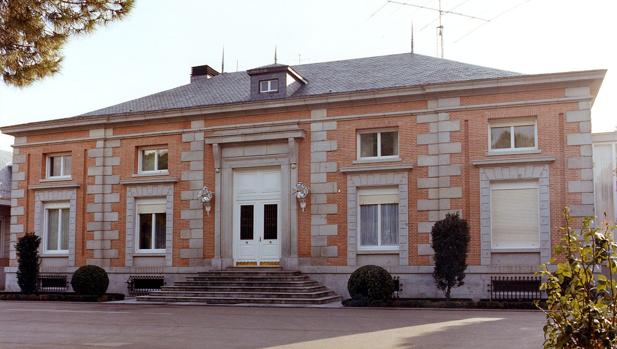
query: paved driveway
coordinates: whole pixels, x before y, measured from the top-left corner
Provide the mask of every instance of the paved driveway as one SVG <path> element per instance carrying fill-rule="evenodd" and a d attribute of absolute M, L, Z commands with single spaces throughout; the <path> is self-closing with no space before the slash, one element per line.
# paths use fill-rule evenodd
<path fill-rule="evenodd" d="M 472 348 L 476 349 L 485 348 L 541 348 L 544 314 L 537 312 L 507 311 L 356 309 L 278 308 L 136 305 L 128 304 L 92 304 L 0 301 L 0 348 L 265 348 Z"/>

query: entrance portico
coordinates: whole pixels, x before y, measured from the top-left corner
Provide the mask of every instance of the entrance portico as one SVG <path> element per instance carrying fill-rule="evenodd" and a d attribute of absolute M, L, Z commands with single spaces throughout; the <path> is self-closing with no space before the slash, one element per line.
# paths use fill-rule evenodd
<path fill-rule="evenodd" d="M 256 128 L 243 128 L 232 131 L 215 131 L 205 137 L 206 144 L 211 144 L 215 163 L 215 202 L 214 206 L 215 224 L 215 253 L 212 263 L 213 267 L 224 268 L 232 266 L 279 265 L 285 268 L 295 268 L 298 264 L 297 241 L 297 204 L 293 197 L 293 187 L 298 181 L 297 158 L 298 153 L 296 139 L 304 137 L 304 131 L 296 125 Z"/>

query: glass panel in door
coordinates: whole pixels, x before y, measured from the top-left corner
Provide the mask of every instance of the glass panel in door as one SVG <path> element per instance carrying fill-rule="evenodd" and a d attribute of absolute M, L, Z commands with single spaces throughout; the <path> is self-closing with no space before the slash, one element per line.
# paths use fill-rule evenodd
<path fill-rule="evenodd" d="M 276 240 L 278 237 L 278 204 L 264 204 L 263 215 L 263 222 L 264 240 Z"/>
<path fill-rule="evenodd" d="M 254 240 L 254 205 L 240 205 L 240 240 Z"/>

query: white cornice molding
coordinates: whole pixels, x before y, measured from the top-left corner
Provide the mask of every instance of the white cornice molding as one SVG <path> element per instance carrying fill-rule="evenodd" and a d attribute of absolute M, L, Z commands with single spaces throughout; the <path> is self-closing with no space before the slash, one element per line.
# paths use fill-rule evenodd
<path fill-rule="evenodd" d="M 124 139 L 171 135 L 177 135 L 187 132 L 203 131 L 207 132 L 212 131 L 236 130 L 304 124 L 316 122 L 349 120 L 388 117 L 395 117 L 428 114 L 440 112 L 452 112 L 470 110 L 493 109 L 514 107 L 521 106 L 535 106 L 562 103 L 569 103 L 589 100 L 590 97 L 582 96 L 580 97 L 566 97 L 537 100 L 529 100 L 505 102 L 457 106 L 437 108 L 405 110 L 401 111 L 360 114 L 343 115 L 339 116 L 313 119 L 292 119 L 277 121 L 272 121 L 264 122 L 205 127 L 197 129 L 179 129 L 166 131 L 142 132 L 128 134 L 92 137 L 81 137 L 77 138 L 15 144 L 12 146 L 15 148 L 53 144 L 62 144 L 74 142 L 93 141 L 104 139 L 110 140 L 115 139 Z"/>
<path fill-rule="evenodd" d="M 557 83 L 564 83 L 580 81 L 603 80 L 607 70 L 591 70 L 570 72 L 517 76 L 456 82 L 438 83 L 425 85 L 338 93 L 330 93 L 322 95 L 293 97 L 279 100 L 253 101 L 209 106 L 164 110 L 146 112 L 113 114 L 102 116 L 81 116 L 1 127 L 0 131 L 5 134 L 14 135 L 33 131 L 72 127 L 89 127 L 99 124 L 112 124 L 128 122 L 149 121 L 168 118 L 181 117 L 203 116 L 213 114 L 304 106 L 371 99 L 433 94 L 439 94 L 481 89 L 511 87 Z"/>

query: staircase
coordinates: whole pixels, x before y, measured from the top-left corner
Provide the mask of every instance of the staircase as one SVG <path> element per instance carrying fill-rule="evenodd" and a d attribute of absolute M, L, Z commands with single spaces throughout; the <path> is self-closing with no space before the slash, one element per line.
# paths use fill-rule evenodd
<path fill-rule="evenodd" d="M 222 271 L 215 271 L 203 272 L 187 277 L 186 281 L 177 282 L 172 286 L 163 286 L 160 291 L 155 291 L 146 296 L 138 296 L 137 301 L 164 302 L 190 302 L 210 304 L 263 304 L 314 305 L 339 302 L 342 298 L 332 291 L 298 271 L 289 271 L 278 268 L 230 268 Z"/>

